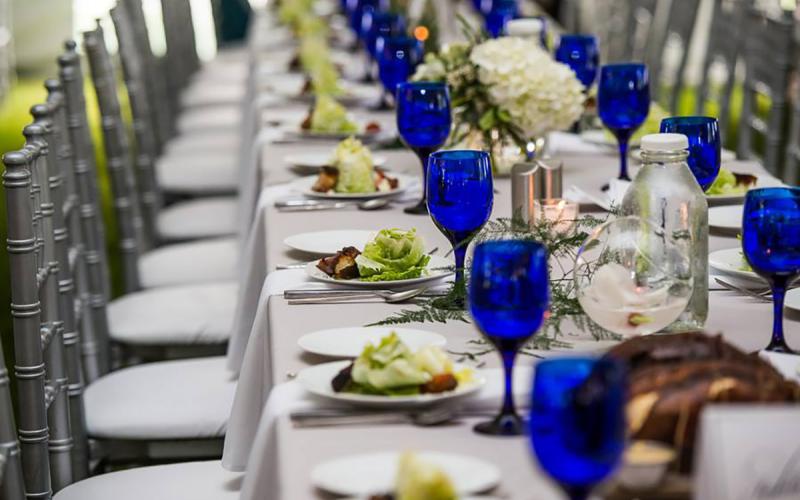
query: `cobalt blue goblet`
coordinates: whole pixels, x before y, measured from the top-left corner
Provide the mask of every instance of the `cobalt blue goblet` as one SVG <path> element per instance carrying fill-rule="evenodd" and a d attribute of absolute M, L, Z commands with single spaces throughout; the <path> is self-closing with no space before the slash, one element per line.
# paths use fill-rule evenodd
<path fill-rule="evenodd" d="M 661 121 L 660 129 L 661 133 L 677 133 L 687 136 L 689 143 L 689 155 L 687 163 L 704 192 L 712 185 L 719 173 L 721 165 L 721 142 L 718 122 L 716 118 L 700 116 L 682 116 L 667 118 Z"/>
<path fill-rule="evenodd" d="M 369 29 L 365 42 L 366 47 L 370 55 L 373 59 L 377 59 L 378 52 L 377 41 L 379 37 L 389 37 L 400 36 L 405 32 L 406 26 L 405 18 L 401 15 L 389 12 L 379 12 L 370 14 Z"/>
<path fill-rule="evenodd" d="M 510 436 L 524 434 L 524 425 L 515 408 L 512 382 L 515 357 L 521 346 L 535 334 L 540 327 L 549 304 L 548 254 L 541 242 L 508 239 L 489 241 L 476 245 L 474 252 L 468 289 L 469 310 L 476 325 L 485 337 L 496 347 L 502 358 L 505 378 L 505 389 L 503 405 L 500 413 L 493 420 L 476 425 L 475 431 L 484 434 Z"/>
<path fill-rule="evenodd" d="M 542 468 L 556 481 L 572 500 L 586 500 L 593 487 L 605 479 L 617 466 L 625 447 L 625 405 L 627 386 L 625 369 L 619 362 L 605 358 L 559 358 L 541 361 L 536 365 L 533 386 L 529 429 L 533 450 Z"/>
<path fill-rule="evenodd" d="M 428 214 L 426 197 L 424 191 L 428 159 L 430 155 L 444 145 L 450 133 L 452 119 L 449 92 L 446 84 L 433 82 L 405 82 L 398 85 L 396 97 L 398 133 L 406 145 L 416 153 L 422 165 L 422 177 L 423 195 L 421 200 L 415 207 L 408 207 L 404 211 L 411 214 Z"/>
<path fill-rule="evenodd" d="M 468 241 L 480 230 L 490 217 L 493 204 L 493 186 L 491 161 L 487 152 L 473 150 L 451 150 L 432 153 L 429 158 L 425 186 L 429 213 L 434 223 L 452 244 L 456 263 L 456 286 L 463 286 L 464 278 L 464 262 Z"/>
<path fill-rule="evenodd" d="M 381 12 L 388 10 L 389 5 L 387 0 L 350 0 L 348 11 L 349 16 L 348 19 L 350 27 L 353 32 L 359 39 L 363 39 L 365 34 L 363 25 L 365 14 L 376 11 Z"/>
<path fill-rule="evenodd" d="M 751 189 L 745 197 L 742 230 L 742 247 L 745 258 L 755 272 L 770 283 L 772 289 L 774 310 L 773 329 L 771 340 L 765 350 L 792 353 L 784 338 L 783 323 L 783 308 L 786 289 L 800 273 L 800 188 L 786 187 Z"/>
<path fill-rule="evenodd" d="M 493 39 L 503 35 L 505 31 L 506 23 L 518 16 L 518 6 L 516 0 L 492 0 L 489 8 L 484 17 L 486 30 Z"/>
<path fill-rule="evenodd" d="M 397 87 L 400 83 L 406 82 L 414 72 L 417 66 L 421 62 L 424 50 L 421 42 L 414 38 L 406 36 L 377 37 L 379 75 L 384 91 L 377 109 L 391 109 L 390 100 L 395 95 Z"/>
<path fill-rule="evenodd" d="M 572 35 L 561 35 L 559 46 L 555 53 L 556 60 L 569 66 L 575 73 L 578 79 L 583 85 L 587 93 L 596 79 L 599 69 L 599 51 L 596 37 L 590 35 L 570 34 Z"/>
<path fill-rule="evenodd" d="M 619 179 L 630 180 L 627 168 L 628 144 L 632 135 L 645 121 L 648 115 L 650 104 L 649 75 L 645 64 L 629 63 L 602 65 L 598 93 L 598 112 L 602 122 L 616 137 L 619 145 L 620 163 Z"/>

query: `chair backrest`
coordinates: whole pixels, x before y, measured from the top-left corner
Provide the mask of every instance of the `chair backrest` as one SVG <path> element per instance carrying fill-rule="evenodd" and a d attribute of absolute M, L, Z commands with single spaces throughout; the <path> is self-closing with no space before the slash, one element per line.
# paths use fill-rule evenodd
<path fill-rule="evenodd" d="M 747 14 L 744 58 L 746 67 L 742 106 L 738 136 L 737 154 L 740 158 L 761 160 L 764 167 L 775 175 L 780 175 L 783 156 L 782 149 L 785 137 L 784 130 L 788 113 L 788 96 L 790 76 L 793 68 L 794 48 L 794 21 L 788 13 L 779 18 L 770 17 L 755 9 L 750 9 Z"/>
<path fill-rule="evenodd" d="M 107 264 L 104 227 L 100 209 L 99 194 L 96 181 L 97 173 L 94 156 L 94 148 L 86 113 L 83 79 L 80 58 L 76 51 L 76 44 L 72 41 L 65 43 L 65 52 L 58 58 L 60 78 L 64 93 L 63 115 L 67 125 L 66 132 L 71 149 L 71 163 L 66 170 L 72 174 L 73 186 L 79 207 L 80 228 L 70 228 L 72 235 L 81 237 L 85 278 L 79 282 L 79 290 L 85 309 L 81 329 L 81 347 L 85 380 L 89 384 L 110 370 L 109 330 L 106 306 L 109 295 L 110 282 Z"/>
<path fill-rule="evenodd" d="M 158 183 L 154 164 L 157 153 L 157 140 L 152 125 L 152 114 L 146 91 L 146 78 L 143 58 L 137 50 L 132 25 L 129 20 L 129 14 L 124 3 L 119 3 L 111 11 L 119 45 L 119 50 L 125 83 L 132 113 L 132 123 L 135 141 L 135 158 L 136 178 L 144 225 L 146 239 L 150 242 L 157 242 L 157 216 L 162 203 L 162 198 Z"/>
<path fill-rule="evenodd" d="M 673 115 L 677 110 L 679 96 L 684 84 L 684 76 L 689 57 L 689 50 L 701 0 L 659 0 L 655 13 L 655 18 L 650 30 L 645 57 L 651 79 L 654 98 L 660 100 Z"/>
<path fill-rule="evenodd" d="M 93 81 L 102 118 L 103 139 L 114 204 L 122 261 L 125 292 L 131 292 L 140 289 L 138 269 L 138 260 L 141 253 L 147 246 L 143 222 L 134 177 L 128 138 L 122 116 L 117 91 L 117 83 L 112 62 L 105 45 L 102 28 L 98 25 L 95 30 L 84 32 L 84 46 L 88 56 Z"/>
<path fill-rule="evenodd" d="M 0 498 L 7 500 L 24 500 L 25 492 L 19 444 L 17 434 L 13 405 L 11 400 L 10 381 L 4 358 L 2 345 L 0 345 L 0 453 L 3 459 L 0 468 Z"/>
<path fill-rule="evenodd" d="M 735 82 L 737 63 L 743 51 L 745 36 L 745 24 L 746 14 L 752 4 L 752 0 L 714 0 L 714 4 L 707 47 L 705 52 L 700 83 L 697 94 L 696 111 L 697 115 L 708 115 L 709 104 L 712 104 L 712 113 L 717 117 L 723 139 L 726 137 L 730 124 L 731 99 Z"/>
<path fill-rule="evenodd" d="M 130 22 L 137 50 L 142 58 L 144 72 L 146 76 L 146 86 L 149 104 L 152 111 L 153 125 L 156 132 L 158 151 L 162 151 L 165 144 L 174 134 L 174 123 L 175 117 L 173 107 L 173 103 L 170 99 L 169 91 L 166 79 L 157 59 L 151 49 L 147 26 L 141 0 L 118 0 L 125 5 L 125 10 L 129 15 L 125 17 Z"/>
<path fill-rule="evenodd" d="M 166 57 L 168 64 L 168 73 L 173 97 L 177 97 L 180 90 L 187 85 L 192 74 L 199 68 L 200 64 L 196 48 L 195 37 L 191 7 L 188 0 L 161 0 L 163 22 L 167 47 Z"/>
<path fill-rule="evenodd" d="M 655 24 L 655 19 L 657 7 L 659 0 L 624 0 L 627 18 L 623 35 L 626 43 L 623 59 L 627 61 L 644 61 L 648 53 L 649 41 L 652 36 L 651 33 Z"/>
<path fill-rule="evenodd" d="M 6 169 L 3 175 L 7 208 L 7 244 L 11 274 L 12 313 L 15 355 L 15 374 L 18 390 L 18 432 L 25 489 L 28 499 L 46 498 L 88 472 L 87 444 L 83 426 L 80 344 L 74 316 L 67 313 L 75 309 L 63 208 L 61 179 L 57 150 L 62 149 L 53 134 L 59 120 L 53 120 L 59 97 L 54 95 L 48 104 L 33 106 L 35 122 L 24 129 L 26 144 L 22 150 L 7 153 L 3 158 Z M 73 426 L 79 431 L 75 436 Z"/>

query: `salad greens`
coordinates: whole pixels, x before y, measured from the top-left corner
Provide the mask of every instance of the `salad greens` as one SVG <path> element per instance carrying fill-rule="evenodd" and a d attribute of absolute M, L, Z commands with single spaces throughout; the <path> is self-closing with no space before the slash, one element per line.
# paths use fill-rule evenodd
<path fill-rule="evenodd" d="M 363 252 L 355 259 L 362 281 L 391 281 L 418 278 L 426 272 L 426 267 L 430 260 L 430 256 L 425 253 L 423 239 L 417 235 L 415 229 L 404 231 L 397 229 L 384 229 L 379 232 L 375 239 L 366 245 Z"/>
<path fill-rule="evenodd" d="M 458 496 L 452 482 L 440 467 L 422 460 L 412 452 L 406 452 L 400 456 L 396 482 L 395 495 L 398 500 L 456 500 Z"/>
<path fill-rule="evenodd" d="M 334 151 L 331 165 L 337 168 L 339 175 L 335 188 L 335 192 L 348 193 L 370 193 L 376 190 L 373 178 L 373 160 L 370 150 L 357 139 L 350 137 L 339 143 Z"/>
<path fill-rule="evenodd" d="M 310 131 L 318 133 L 333 133 L 354 134 L 358 132 L 358 126 L 348 117 L 346 109 L 331 96 L 324 94 L 319 94 L 311 117 L 311 124 Z"/>
<path fill-rule="evenodd" d="M 738 184 L 736 177 L 731 171 L 725 168 L 720 168 L 719 174 L 712 185 L 708 189 L 706 192 L 707 195 L 728 195 L 743 194 L 748 190 L 748 186 Z"/>
<path fill-rule="evenodd" d="M 472 374 L 465 373 L 453 374 L 453 364 L 444 351 L 435 346 L 427 346 L 414 353 L 400 340 L 395 332 L 381 339 L 378 345 L 368 344 L 353 364 L 351 375 L 352 382 L 345 390 L 352 393 L 380 395 L 412 395 L 420 393 L 420 386 L 429 382 L 437 375 L 452 374 L 459 380 L 468 381 Z"/>

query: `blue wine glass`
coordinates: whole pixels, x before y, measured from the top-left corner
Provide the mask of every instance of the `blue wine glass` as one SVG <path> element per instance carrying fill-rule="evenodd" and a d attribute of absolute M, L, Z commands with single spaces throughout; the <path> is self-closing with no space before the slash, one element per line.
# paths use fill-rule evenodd
<path fill-rule="evenodd" d="M 541 361 L 536 365 L 533 386 L 529 429 L 533 450 L 542 468 L 556 481 L 572 500 L 586 500 L 593 487 L 609 476 L 619 463 L 625 447 L 626 424 L 625 409 L 627 386 L 626 370 L 620 362 L 607 358 L 559 358 Z"/>
<path fill-rule="evenodd" d="M 627 168 L 628 147 L 629 141 L 634 132 L 644 123 L 648 115 L 650 104 L 649 75 L 645 64 L 629 63 L 602 65 L 598 93 L 598 112 L 602 122 L 616 137 L 619 145 L 620 163 L 619 179 L 630 180 Z"/>
<path fill-rule="evenodd" d="M 700 116 L 682 116 L 667 118 L 661 121 L 660 129 L 661 133 L 677 133 L 687 136 L 689 143 L 689 155 L 687 162 L 701 188 L 705 191 L 712 185 L 719 173 L 721 165 L 721 142 L 718 122 L 716 118 Z"/>
<path fill-rule="evenodd" d="M 468 241 L 480 230 L 490 217 L 493 205 L 493 186 L 491 161 L 487 152 L 472 150 L 449 150 L 432 153 L 429 158 L 425 185 L 428 209 L 434 223 L 452 244 L 456 263 L 456 286 L 464 286 L 464 263 Z"/>
<path fill-rule="evenodd" d="M 379 12 L 371 14 L 370 18 L 369 29 L 365 42 L 366 47 L 370 56 L 377 61 L 378 49 L 377 41 L 379 37 L 390 37 L 402 35 L 406 29 L 406 25 L 405 18 L 399 14 L 388 12 Z"/>
<path fill-rule="evenodd" d="M 790 187 L 751 189 L 745 197 L 742 230 L 742 243 L 743 253 L 748 263 L 756 273 L 769 282 L 772 289 L 774 310 L 773 330 L 771 340 L 766 350 L 770 351 L 792 353 L 784 338 L 783 323 L 783 311 L 785 294 L 788 286 L 800 275 L 800 188 Z"/>
<path fill-rule="evenodd" d="M 505 27 L 507 22 L 518 17 L 518 6 L 516 0 L 492 0 L 490 8 L 485 14 L 484 18 L 486 30 L 493 39 L 501 36 L 505 33 Z"/>
<path fill-rule="evenodd" d="M 549 304 L 548 256 L 546 248 L 540 242 L 506 239 L 502 240 L 492 240 L 476 245 L 473 256 L 468 291 L 469 309 L 474 322 L 485 337 L 496 347 L 502 358 L 505 378 L 505 389 L 503 405 L 500 413 L 493 420 L 476 425 L 475 431 L 484 434 L 510 436 L 524 434 L 524 425 L 515 408 L 512 383 L 514 362 L 518 351 L 540 328 Z"/>
<path fill-rule="evenodd" d="M 596 37 L 591 35 L 570 34 L 561 36 L 559 46 L 555 53 L 556 60 L 569 66 L 575 73 L 578 79 L 583 85 L 587 93 L 596 80 L 599 70 L 599 50 Z"/>
<path fill-rule="evenodd" d="M 364 35 L 363 25 L 365 14 L 375 11 L 384 11 L 388 10 L 388 0 L 355 0 L 350 3 L 348 8 L 349 14 L 348 21 L 351 29 L 358 39 L 362 39 Z"/>
<path fill-rule="evenodd" d="M 400 83 L 406 82 L 411 76 L 422 59 L 424 50 L 422 43 L 413 37 L 405 36 L 377 37 L 379 75 L 384 91 L 376 109 L 391 109 L 391 100 L 395 95 L 397 87 Z"/>
<path fill-rule="evenodd" d="M 396 98 L 397 108 L 397 124 L 399 135 L 407 146 L 414 151 L 420 160 L 422 167 L 422 177 L 423 195 L 421 200 L 415 207 L 408 207 L 404 211 L 411 214 L 428 214 L 427 203 L 424 190 L 428 160 L 430 155 L 444 145 L 450 133 L 452 119 L 449 92 L 446 84 L 433 82 L 405 82 L 398 85 Z"/>

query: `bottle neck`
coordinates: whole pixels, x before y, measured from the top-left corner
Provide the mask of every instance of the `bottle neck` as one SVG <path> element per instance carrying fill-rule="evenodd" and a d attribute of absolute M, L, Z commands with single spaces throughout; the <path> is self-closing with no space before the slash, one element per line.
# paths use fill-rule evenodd
<path fill-rule="evenodd" d="M 642 150 L 642 159 L 644 164 L 656 163 L 660 164 L 679 163 L 685 162 L 688 158 L 689 155 L 687 150 L 676 150 L 658 151 Z"/>

